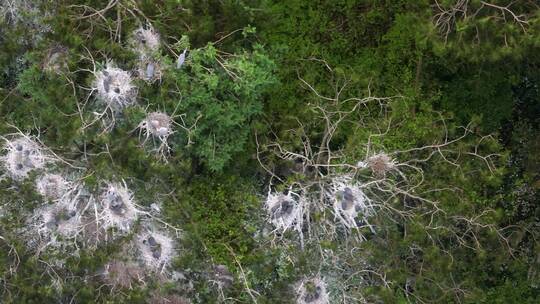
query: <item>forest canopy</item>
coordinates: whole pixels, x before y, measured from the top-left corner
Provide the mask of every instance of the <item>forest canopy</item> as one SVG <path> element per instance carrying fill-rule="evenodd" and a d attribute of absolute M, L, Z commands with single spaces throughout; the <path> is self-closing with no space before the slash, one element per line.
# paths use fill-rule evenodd
<path fill-rule="evenodd" d="M 347 303 L 538 303 L 540 288 L 540 6 L 536 0 L 356 0 L 311 1 L 244 0 L 2 0 L 0 8 L 0 303 L 287 303 L 308 304 Z"/>

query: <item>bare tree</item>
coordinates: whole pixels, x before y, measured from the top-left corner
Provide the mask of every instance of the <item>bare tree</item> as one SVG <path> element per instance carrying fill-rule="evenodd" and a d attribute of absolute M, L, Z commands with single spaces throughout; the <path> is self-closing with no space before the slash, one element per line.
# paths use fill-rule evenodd
<path fill-rule="evenodd" d="M 481 246 L 477 240 L 472 247 L 469 241 L 485 231 L 495 232 L 503 243 L 507 243 L 507 232 L 485 220 L 485 216 L 493 211 L 488 208 L 476 216 L 461 216 L 446 209 L 437 198 L 445 193 L 457 193 L 459 189 L 450 185 L 439 187 L 429 177 L 430 166 L 437 167 L 443 165 L 451 171 L 460 171 L 467 162 L 474 162 L 494 173 L 499 155 L 485 146 L 493 140 L 491 136 L 477 136 L 470 125 L 449 130 L 445 120 L 435 112 L 434 120 L 438 125 L 431 143 L 401 150 L 391 150 L 384 147 L 384 140 L 401 122 L 392 116 L 392 105 L 404 101 L 402 97 L 374 97 L 369 86 L 365 97 L 349 97 L 347 91 L 348 81 L 334 82 L 334 96 L 325 95 L 299 76 L 299 80 L 312 95 L 314 100 L 308 104 L 316 121 L 297 121 L 298 127 L 285 134 L 285 140 L 276 137 L 263 143 L 257 136 L 258 159 L 262 167 L 270 175 L 270 190 L 265 202 L 265 209 L 269 225 L 275 228 L 270 235 L 284 242 L 289 242 L 288 237 L 284 232 L 290 228 L 298 234 L 301 248 L 308 246 L 317 248 L 320 261 L 319 267 L 329 273 L 339 273 L 335 285 L 345 287 L 344 279 L 385 286 L 394 284 L 386 279 L 385 270 L 374 265 L 364 264 L 354 271 L 345 269 L 351 269 L 338 253 L 326 250 L 320 246 L 322 240 L 345 242 L 351 252 L 362 251 L 362 243 L 374 237 L 383 241 L 390 225 L 403 225 L 408 222 L 424 225 L 425 233 L 431 234 L 440 229 L 448 229 L 464 247 L 475 249 Z M 353 130 L 362 130 L 364 142 L 355 141 L 354 150 L 336 142 L 336 134 L 346 131 L 349 135 Z M 276 163 L 293 163 L 291 173 L 286 177 L 271 168 Z M 345 303 L 367 302 L 361 297 L 352 298 L 345 291 L 340 295 L 333 293 Z M 441 286 L 446 292 L 450 291 L 462 296 L 465 291 Z M 455 226 L 457 221 L 470 227 L 464 230 Z M 407 287 L 412 291 L 413 278 Z M 333 70 L 326 64 L 329 73 L 333 75 Z M 412 297 L 416 296 L 411 292 L 405 290 Z M 283 194 L 280 189 L 286 189 Z"/>
<path fill-rule="evenodd" d="M 434 0 L 433 8 L 434 12 L 433 22 L 443 37 L 446 43 L 450 35 L 457 32 L 459 23 L 469 23 L 482 18 L 489 19 L 493 22 L 498 23 L 512 23 L 518 25 L 524 33 L 526 32 L 530 24 L 529 19 L 539 7 L 537 2 L 533 1 L 507 1 L 506 5 L 497 4 L 492 1 L 481 1 L 457 0 L 450 4 L 446 5 L 437 0 Z M 474 24 L 475 30 L 477 34 L 475 40 L 480 43 L 480 30 L 477 24 Z M 505 43 L 507 43 L 507 37 L 505 36 Z"/>

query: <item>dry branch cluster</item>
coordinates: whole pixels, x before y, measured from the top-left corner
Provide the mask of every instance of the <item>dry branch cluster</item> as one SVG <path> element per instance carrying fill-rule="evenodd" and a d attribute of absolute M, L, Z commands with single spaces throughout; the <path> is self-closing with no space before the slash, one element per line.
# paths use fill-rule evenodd
<path fill-rule="evenodd" d="M 170 270 L 172 261 L 178 254 L 177 240 L 182 233 L 179 229 L 159 219 L 159 209 L 155 203 L 149 208 L 141 207 L 125 181 L 100 181 L 91 187 L 85 184 L 86 176 L 81 175 L 87 168 L 72 165 L 73 161 L 64 160 L 39 141 L 39 137 L 33 137 L 20 132 L 0 137 L 4 142 L 0 162 L 6 177 L 13 179 L 16 183 L 26 180 L 35 180 L 35 191 L 43 198 L 40 204 L 29 214 L 25 215 L 25 227 L 20 231 L 30 251 L 36 251 L 36 256 L 61 289 L 63 278 L 56 273 L 65 270 L 65 260 L 70 256 L 77 256 L 82 252 L 92 252 L 107 244 L 121 242 L 123 257 L 111 257 L 111 261 L 99 272 L 99 277 L 114 290 L 121 288 L 131 288 L 137 285 L 145 285 L 147 279 L 168 280 L 174 279 Z M 103 123 L 105 133 L 115 127 L 116 120 L 122 117 L 125 109 L 138 103 L 138 78 L 150 83 L 160 80 L 164 70 L 160 58 L 161 36 L 150 26 L 137 28 L 128 40 L 128 45 L 138 56 L 134 71 L 125 71 L 109 60 L 103 65 L 97 64 L 90 51 L 87 58 L 94 68 L 76 70 L 90 73 L 93 78 L 89 88 L 81 87 L 89 92 L 85 101 L 77 104 L 83 132 L 95 123 Z M 151 144 L 156 152 L 164 158 L 168 155 L 170 148 L 167 142 L 176 125 L 189 132 L 190 128 L 184 127 L 184 116 L 155 111 L 149 113 L 137 127 L 142 144 Z M 42 70 L 68 78 L 76 95 L 76 86 L 67 70 L 68 48 L 53 45 L 48 51 L 40 66 Z M 164 296 L 157 293 L 152 301 L 188 301 L 173 295 Z M 93 95 L 97 111 L 91 111 L 92 117 L 88 120 L 85 114 L 88 102 Z M 219 276 L 220 287 L 224 288 L 232 284 L 232 274 Z M 7 5 L 28 3 L 8 1 Z M 16 7 L 11 7 L 9 13 L 16 13 Z M 177 117 L 182 123 L 174 122 Z M 112 6 L 119 4 L 113 0 Z M 4 2 L 0 8 L 5 9 Z"/>
<path fill-rule="evenodd" d="M 84 170 L 61 158 L 39 141 L 38 137 L 33 137 L 19 132 L 1 137 L 5 142 L 2 147 L 4 152 L 0 159 L 6 176 L 18 182 L 30 179 L 35 179 L 35 190 L 43 199 L 40 205 L 27 215 L 25 225 L 21 232 L 30 250 L 34 251 L 52 273 L 57 269 L 62 269 L 66 258 L 70 255 L 79 255 L 80 249 L 97 250 L 106 243 L 119 241 L 124 236 L 136 233 L 136 237 L 125 246 L 131 248 L 124 257 L 124 261 L 111 261 L 101 275 L 114 287 L 126 287 L 156 273 L 161 279 L 169 275 L 169 267 L 173 258 L 177 255 L 176 242 L 161 226 L 173 229 L 177 237 L 181 231 L 156 217 L 155 213 L 138 205 L 133 194 L 128 188 L 125 182 L 112 182 L 104 181 L 95 189 L 91 189 L 86 186 L 83 178 L 79 177 L 79 169 Z M 66 169 L 63 165 L 67 166 L 74 170 Z"/>
<path fill-rule="evenodd" d="M 106 264 L 102 272 L 103 280 L 114 289 L 128 289 L 132 288 L 135 283 L 144 283 L 144 276 L 145 278 L 144 270 L 136 265 L 125 262 L 119 261 L 114 260 Z"/>
<path fill-rule="evenodd" d="M 103 66 L 98 65 L 90 52 L 87 59 L 91 61 L 93 69 L 79 69 L 93 74 L 93 80 L 90 88 L 83 88 L 90 92 L 86 101 L 78 106 L 83 125 L 83 131 L 97 122 L 102 122 L 105 132 L 112 130 L 126 108 L 137 105 L 138 101 L 138 94 L 137 79 L 141 79 L 150 84 L 161 78 L 165 70 L 161 62 L 160 51 L 161 43 L 159 33 L 149 24 L 133 31 L 128 41 L 129 48 L 137 55 L 136 67 L 134 71 L 123 70 L 110 61 Z M 146 117 L 141 121 L 137 127 L 142 146 L 150 145 L 150 152 L 155 152 L 161 159 L 166 160 L 171 150 L 168 141 L 169 136 L 174 133 L 175 127 L 179 127 L 188 133 L 188 144 L 191 143 L 190 134 L 195 126 L 187 127 L 184 120 L 185 114 L 178 115 L 157 111 L 147 113 Z M 93 117 L 90 121 L 85 121 L 83 112 L 88 100 L 92 95 L 96 96 L 97 111 L 92 111 Z M 51 61 L 58 61 L 62 54 L 53 53 L 52 59 L 46 60 L 46 66 L 53 65 L 55 71 L 60 63 L 51 63 Z M 179 122 L 174 121 L 179 118 Z"/>
<path fill-rule="evenodd" d="M 534 7 L 538 8 L 538 4 L 533 1 L 510 1 L 505 5 L 496 3 L 496 1 L 478 1 L 462 0 L 452 1 L 448 4 L 443 4 L 442 1 L 435 0 L 433 5 L 434 13 L 433 22 L 435 26 L 439 31 L 446 42 L 451 34 L 455 32 L 459 34 L 459 23 L 468 22 L 483 18 L 502 23 L 512 23 L 518 25 L 523 32 L 526 32 L 530 24 L 529 19 Z M 475 25 L 477 35 L 475 40 L 480 41 L 480 37 L 478 25 Z M 507 38 L 505 33 L 505 42 L 508 46 Z"/>
<path fill-rule="evenodd" d="M 299 122 L 299 129 L 291 130 L 287 140 L 277 139 L 264 145 L 258 142 L 258 159 L 261 165 L 270 175 L 270 190 L 264 204 L 268 224 L 274 228 L 270 234 L 274 238 L 287 243 L 291 238 L 299 240 L 301 247 L 313 246 L 320 249 L 320 264 L 327 268 L 325 277 L 334 277 L 338 282 L 355 277 L 366 284 L 377 284 L 388 285 L 384 273 L 369 265 L 358 272 L 346 274 L 340 270 L 344 263 L 339 255 L 320 247 L 321 239 L 354 244 L 350 251 L 361 251 L 360 244 L 374 237 L 384 237 L 386 227 L 382 224 L 405 222 L 419 216 L 431 219 L 426 225 L 426 229 L 440 229 L 433 220 L 439 216 L 453 222 L 453 217 L 447 215 L 436 199 L 437 194 L 451 189 L 428 188 L 424 173 L 434 158 L 459 170 L 462 154 L 484 162 L 491 171 L 494 167 L 493 162 L 498 156 L 494 154 L 482 155 L 478 148 L 486 138 L 480 138 L 473 149 L 466 150 L 457 144 L 474 135 L 468 126 L 463 128 L 463 133 L 452 139 L 445 128 L 441 128 L 442 140 L 426 146 L 396 151 L 387 151 L 374 140 L 386 136 L 391 128 L 390 104 L 394 98 L 380 98 L 369 96 L 365 98 L 343 98 L 339 95 L 344 91 L 344 87 L 336 87 L 336 95 L 332 97 L 324 96 L 308 83 L 300 79 L 319 101 L 310 105 L 313 112 L 318 114 L 324 124 L 324 130 L 314 138 L 307 134 L 314 134 L 308 123 Z M 334 135 L 342 128 L 342 124 L 359 129 L 374 128 L 375 132 L 368 136 L 367 142 L 356 149 L 364 155 L 361 160 L 351 160 L 342 149 L 337 148 L 333 141 Z M 298 303 L 327 303 L 307 300 L 316 297 L 306 296 L 307 290 L 300 288 Z M 272 167 L 277 163 L 293 164 L 287 176 Z M 480 217 L 469 220 L 482 227 Z M 319 279 L 320 289 L 324 291 L 324 284 Z M 383 113 L 381 119 L 372 113 Z M 371 280 L 363 279 L 368 272 Z M 495 227 L 482 226 L 488 230 Z M 343 290 L 344 298 L 348 292 Z M 455 238 L 464 240 L 460 235 Z M 296 232 L 286 234 L 288 230 Z"/>
<path fill-rule="evenodd" d="M 60 157 L 40 142 L 38 138 L 25 135 L 20 132 L 2 137 L 5 142 L 0 160 L 5 176 L 15 180 L 15 189 L 19 183 L 26 180 L 34 180 L 36 193 L 42 196 L 38 206 L 25 215 L 25 225 L 20 231 L 30 251 L 34 252 L 60 291 L 65 278 L 57 274 L 70 270 L 64 266 L 68 257 L 89 254 L 113 243 L 121 244 L 122 256 L 114 256 L 97 275 L 113 290 L 145 285 L 147 280 L 174 280 L 170 267 L 174 258 L 178 256 L 178 240 L 182 231 L 160 219 L 158 203 L 148 208 L 141 206 L 124 180 L 98 180 L 90 185 L 85 182 L 93 173 L 83 176 L 87 170 L 84 164 L 78 167 Z M 53 44 L 46 53 L 39 67 L 50 76 L 66 78 L 73 89 L 73 96 L 77 98 L 78 88 L 82 89 L 86 98 L 76 103 L 82 126 L 80 132 L 84 133 L 95 124 L 100 125 L 103 133 L 111 131 L 118 120 L 123 119 L 127 109 L 140 104 L 139 86 L 152 84 L 161 80 L 167 68 L 161 50 L 163 44 L 160 35 L 152 26 L 133 1 L 111 1 L 100 11 L 84 5 L 67 6 L 75 12 L 81 10 L 82 14 L 74 16 L 74 20 L 86 20 L 97 27 L 110 27 L 111 39 L 122 41 L 120 13 L 116 33 L 112 30 L 103 15 L 113 8 L 128 12 L 137 19 L 137 15 L 144 17 L 146 25 L 135 29 L 126 40 L 126 48 L 137 55 L 132 69 L 127 69 L 107 58 L 104 63 L 94 58 L 96 54 L 87 49 L 87 55 L 81 58 L 91 64 L 88 68 L 81 67 L 72 72 L 68 70 L 69 49 Z M 195 126 L 187 127 L 184 120 L 186 114 L 179 115 L 157 110 L 149 112 L 137 127 L 142 147 L 148 146 L 165 160 L 171 150 L 168 141 L 177 126 L 188 132 L 188 144 L 191 144 L 190 133 Z M 0 11 L 10 24 L 18 23 L 19 10 L 35 9 L 30 1 L 9 0 L 0 4 Z M 222 264 L 216 271 L 214 279 L 220 290 L 230 287 L 235 277 Z M 162 295 L 157 292 L 151 301 L 156 303 L 169 302 L 188 303 L 185 299 L 171 295 Z M 77 84 L 74 75 L 81 72 L 92 76 L 87 86 Z M 85 145 L 84 160 L 89 155 Z M 182 56 L 182 65 L 186 56 L 185 50 Z"/>

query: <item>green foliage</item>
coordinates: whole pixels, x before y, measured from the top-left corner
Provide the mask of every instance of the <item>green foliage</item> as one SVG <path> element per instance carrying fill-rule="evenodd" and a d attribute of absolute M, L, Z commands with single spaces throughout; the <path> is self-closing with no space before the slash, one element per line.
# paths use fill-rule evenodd
<path fill-rule="evenodd" d="M 232 176 L 224 177 L 217 182 L 212 180 L 204 179 L 193 180 L 189 188 L 183 191 L 182 205 L 177 209 L 183 213 L 168 214 L 169 218 L 184 218 L 187 222 L 186 229 L 198 237 L 198 241 L 204 245 L 207 254 L 218 264 L 226 263 L 234 267 L 231 256 L 233 252 L 239 261 L 243 261 L 252 250 L 254 245 L 252 237 L 257 228 L 248 222 L 252 213 L 260 204 L 257 197 L 253 193 L 253 189 L 240 178 Z"/>
<path fill-rule="evenodd" d="M 457 56 L 473 62 L 499 62 L 513 58 L 520 58 L 528 53 L 531 48 L 538 47 L 538 33 L 540 29 L 538 21 L 539 17 L 536 4 L 532 1 L 514 2 L 503 0 L 489 2 L 475 1 L 467 1 L 459 7 L 457 2 L 449 1 L 443 1 L 437 11 L 437 17 L 443 17 L 438 21 L 439 26 L 433 29 L 432 35 L 436 52 L 448 55 Z M 458 9 L 458 13 L 451 17 L 452 8 Z"/>
<path fill-rule="evenodd" d="M 243 151 L 250 136 L 250 125 L 255 118 L 262 113 L 264 96 L 267 88 L 275 82 L 272 72 L 274 68 L 273 62 L 265 55 L 264 50 L 260 45 L 255 45 L 251 52 L 245 52 L 230 56 L 225 55 L 217 50 L 214 45 L 210 44 L 203 48 L 191 50 L 187 67 L 175 73 L 177 89 L 182 99 L 178 100 L 177 111 L 188 114 L 186 120 L 187 125 L 194 126 L 192 151 L 199 158 L 213 171 L 220 171 L 237 157 L 239 152 Z"/>
<path fill-rule="evenodd" d="M 534 1 L 346 0 L 324 1 L 171 0 L 153 1 L 66 0 L 62 1 L 33 1 L 41 11 L 26 11 L 17 24 L 7 19 L 0 2 L 0 136 L 20 130 L 35 136 L 67 161 L 55 163 L 53 171 L 75 171 L 89 191 L 96 192 L 104 181 L 125 181 L 133 191 L 137 205 L 147 209 L 153 203 L 161 203 L 163 220 L 180 229 L 177 240 L 178 254 L 170 270 L 185 273 L 186 281 L 165 283 L 156 278 L 120 292 L 103 285 L 100 275 L 105 264 L 114 258 L 122 258 L 134 235 L 67 257 L 60 268 L 48 263 L 65 255 L 60 249 L 37 253 L 30 249 L 22 234 L 33 211 L 47 203 L 34 191 L 38 171 L 22 182 L 3 175 L 0 179 L 0 303 L 74 302 L 79 303 L 146 303 L 154 293 L 183 294 L 195 303 L 218 303 L 221 294 L 211 282 L 214 265 L 225 264 L 236 278 L 232 288 L 223 290 L 225 296 L 243 303 L 252 303 L 249 287 L 260 303 L 294 303 L 296 281 L 319 273 L 327 280 L 333 303 L 341 295 L 370 302 L 405 303 L 426 301 L 440 303 L 535 303 L 539 297 L 538 266 L 540 195 L 539 122 L 540 11 Z M 372 151 L 394 152 L 437 144 L 463 135 L 465 125 L 471 133 L 446 148 L 394 154 L 397 162 L 426 159 L 406 181 L 423 183 L 414 188 L 414 194 L 435 202 L 440 211 L 397 216 L 419 202 L 398 193 L 388 200 L 384 214 L 373 219 L 377 231 L 362 242 L 338 228 L 327 238 L 306 241 L 302 248 L 294 231 L 269 238 L 267 216 L 262 203 L 269 188 L 281 192 L 288 188 L 275 177 L 294 183 L 308 183 L 317 177 L 294 171 L 296 163 L 282 160 L 282 155 L 264 155 L 271 166 L 262 170 L 256 156 L 258 150 L 280 138 L 291 151 L 302 151 L 307 136 L 314 148 L 321 144 L 328 127 L 314 104 L 338 114 L 352 110 L 352 103 L 332 103 L 338 91 L 341 99 L 371 96 L 393 96 L 385 107 L 370 104 L 360 107 L 336 129 L 330 148 L 351 165 L 366 157 L 365 144 L 369 139 Z M 90 124 L 102 109 L 88 88 L 94 80 L 93 70 L 110 62 L 131 73 L 137 68 L 139 58 L 128 46 L 132 31 L 148 22 L 160 33 L 163 48 L 152 54 L 163 68 L 163 78 L 151 84 L 133 77 L 138 89 L 137 104 L 115 115 L 115 129 L 104 133 L 101 120 Z M 173 132 L 168 139 L 171 150 L 164 163 L 155 153 L 152 139 L 142 146 L 137 127 L 148 112 L 163 111 L 174 117 Z M 43 68 L 53 46 L 67 47 L 65 70 L 53 72 Z M 313 227 L 335 216 L 317 209 L 308 222 Z M 486 166 L 486 161 L 470 153 L 494 154 L 494 166 Z M 187 48 L 186 63 L 176 69 L 177 56 Z M 383 273 L 388 285 L 374 273 Z M 277 171 L 271 179 L 266 169 Z M 453 7 L 464 1 L 467 7 Z M 476 219 L 476 226 L 465 219 Z"/>

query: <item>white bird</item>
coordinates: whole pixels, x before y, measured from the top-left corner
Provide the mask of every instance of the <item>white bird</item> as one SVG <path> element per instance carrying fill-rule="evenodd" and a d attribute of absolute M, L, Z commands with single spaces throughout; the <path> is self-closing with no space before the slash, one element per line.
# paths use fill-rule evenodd
<path fill-rule="evenodd" d="M 146 71 L 146 78 L 151 79 L 154 75 L 155 65 L 153 63 L 149 63 L 147 66 Z"/>
<path fill-rule="evenodd" d="M 158 136 L 164 136 L 168 135 L 169 131 L 168 128 L 164 127 L 161 127 L 157 129 L 157 132 Z"/>
<path fill-rule="evenodd" d="M 183 49 L 185 50 L 178 56 L 177 62 L 177 66 L 175 66 L 179 69 L 181 68 L 185 61 L 187 49 Z"/>

